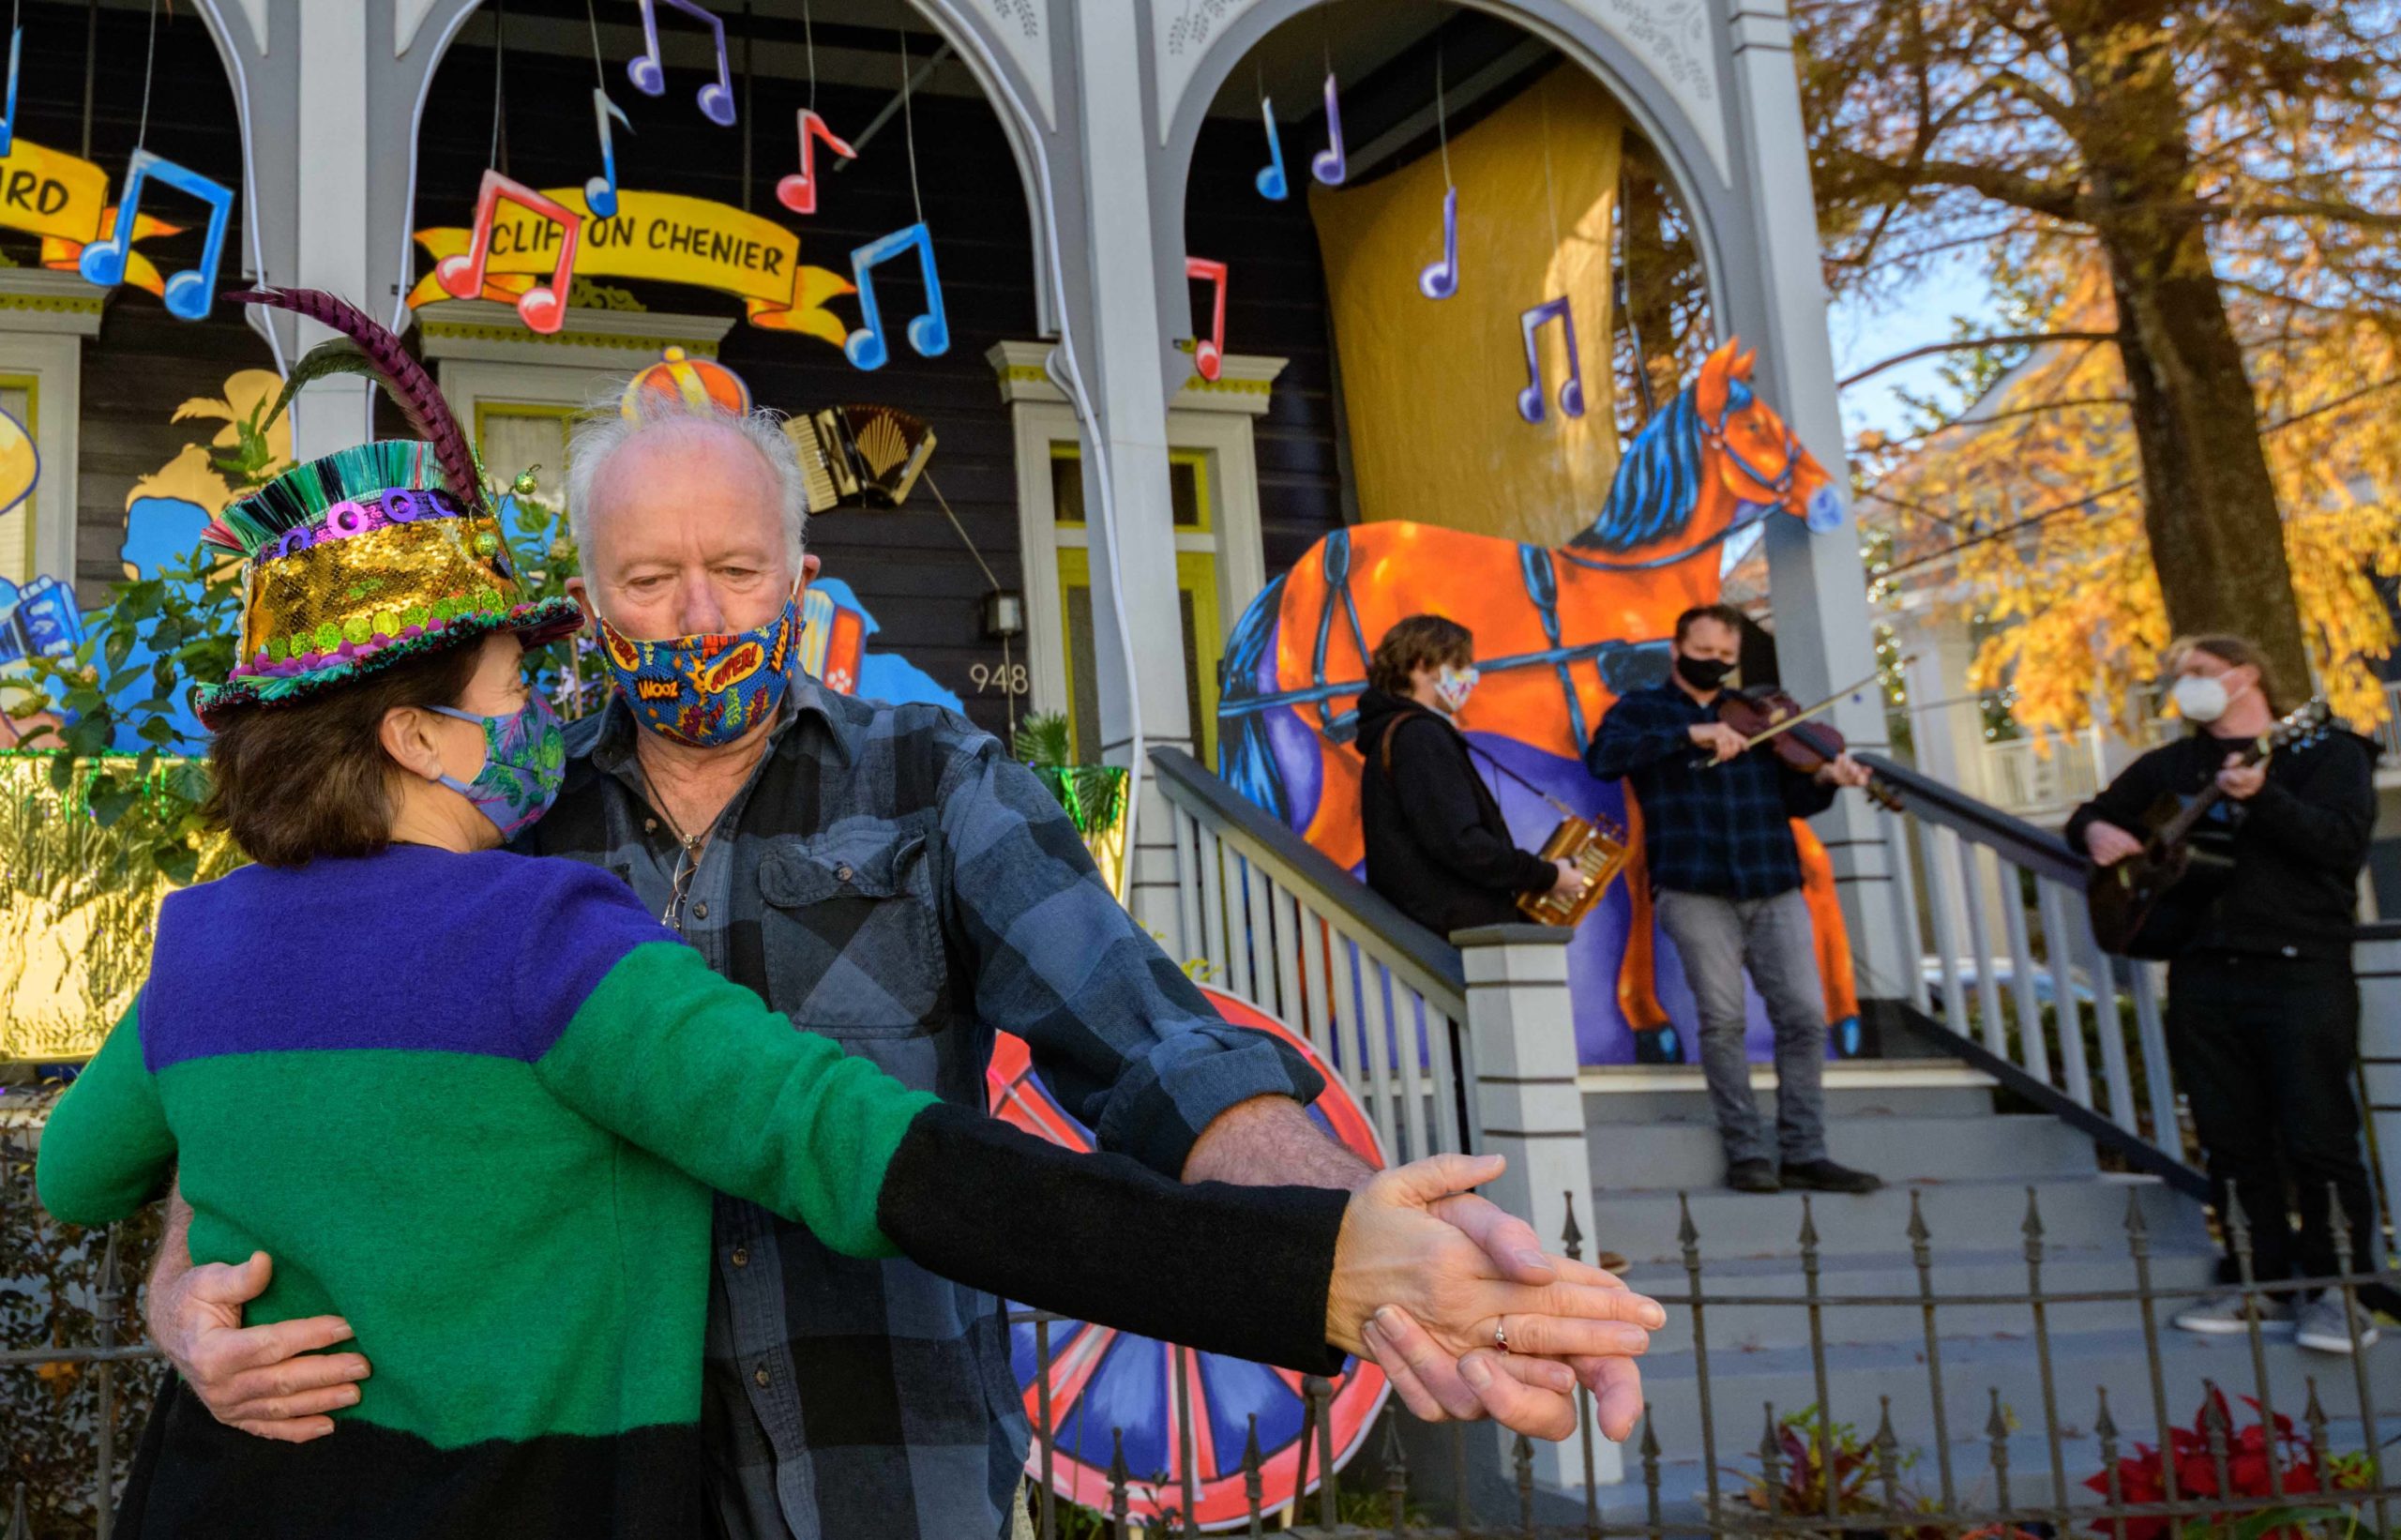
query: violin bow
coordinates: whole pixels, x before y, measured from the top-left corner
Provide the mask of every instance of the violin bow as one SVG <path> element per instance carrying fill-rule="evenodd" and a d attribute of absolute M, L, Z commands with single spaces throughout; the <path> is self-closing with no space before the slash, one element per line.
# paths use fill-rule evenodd
<path fill-rule="evenodd" d="M 1777 723 L 1774 726 L 1745 740 L 1744 747 L 1746 751 L 1830 709 L 1843 699 L 1876 682 L 1885 671 L 1880 667 L 1869 674 L 1834 692 L 1814 704 Z M 1910 655 L 1899 660 L 1895 667 L 1905 667 L 1915 660 L 1917 655 Z"/>

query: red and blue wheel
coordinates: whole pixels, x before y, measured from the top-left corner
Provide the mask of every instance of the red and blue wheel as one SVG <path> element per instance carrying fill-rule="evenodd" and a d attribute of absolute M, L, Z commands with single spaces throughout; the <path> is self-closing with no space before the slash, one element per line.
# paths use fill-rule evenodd
<path fill-rule="evenodd" d="M 1028 1421 L 1040 1427 L 1042 1381 L 1047 1377 L 1054 1441 L 1050 1481 L 1061 1497 L 1105 1512 L 1116 1434 L 1122 1433 L 1131 1516 L 1145 1522 L 1183 1511 L 1185 1477 L 1177 1406 L 1187 1394 L 1191 1404 L 1191 1473 L 1195 1520 L 1202 1530 L 1235 1529 L 1247 1521 L 1243 1457 L 1255 1417 L 1261 1461 L 1262 1511 L 1270 1512 L 1314 1489 L 1321 1455 L 1313 1450 L 1306 1477 L 1299 1470 L 1305 1407 L 1302 1376 L 1285 1369 L 1186 1349 L 1082 1321 L 1049 1321 L 1047 1375 L 1040 1373 L 1035 1325 L 1011 1326 L 1013 1361 Z M 1021 1039 L 1001 1034 L 987 1074 L 992 1115 L 1068 1149 L 1090 1151 L 1093 1137 L 1042 1085 Z M 1243 1000 L 1205 987 L 1202 992 L 1227 1021 L 1276 1034 L 1319 1071 L 1327 1087 L 1308 1110 L 1322 1129 L 1377 1170 L 1386 1163 L 1374 1127 L 1336 1075 L 1298 1034 Z M 1336 1467 L 1346 1463 L 1364 1441 L 1389 1391 L 1385 1378 L 1371 1362 L 1352 1359 L 1335 1380 L 1328 1420 Z M 1029 1454 L 1028 1475 L 1043 1478 L 1039 1441 Z"/>

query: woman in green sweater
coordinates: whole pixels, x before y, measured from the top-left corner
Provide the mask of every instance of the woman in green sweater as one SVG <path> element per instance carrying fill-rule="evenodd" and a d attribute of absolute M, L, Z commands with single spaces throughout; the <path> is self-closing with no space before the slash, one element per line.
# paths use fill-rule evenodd
<path fill-rule="evenodd" d="M 1558 1352 L 1637 1352 L 1659 1308 L 1588 1272 L 1546 1290 L 1506 1284 L 1425 1203 L 1492 1175 L 1494 1163 L 1450 1156 L 1385 1174 L 1358 1193 L 1174 1184 L 1120 1157 L 1072 1155 L 897 1083 L 718 977 L 604 872 L 496 848 L 549 805 L 564 763 L 555 717 L 522 675 L 521 649 L 577 624 L 566 601 L 522 602 L 501 534 L 436 397 L 407 391 L 435 442 L 370 444 L 295 469 L 229 511 L 210 536 L 249 561 L 240 661 L 199 703 L 216 734 L 213 812 L 257 864 L 167 899 L 143 995 L 53 1112 L 38 1156 L 40 1197 L 64 1220 L 116 1220 L 180 1177 L 195 1261 L 279 1259 L 253 1323 L 340 1314 L 377 1369 L 331 1438 L 290 1445 L 223 1428 L 187 1397 L 172 1397 L 139 1462 L 122 1532 L 158 1536 L 680 1536 L 702 1532 L 697 1432 L 712 1189 L 754 1199 L 857 1257 L 902 1255 L 995 1294 L 1213 1351 L 1325 1372 L 1360 1347 L 1359 1325 L 1381 1305 L 1405 1306 L 1452 1351 L 1545 1335 Z"/>

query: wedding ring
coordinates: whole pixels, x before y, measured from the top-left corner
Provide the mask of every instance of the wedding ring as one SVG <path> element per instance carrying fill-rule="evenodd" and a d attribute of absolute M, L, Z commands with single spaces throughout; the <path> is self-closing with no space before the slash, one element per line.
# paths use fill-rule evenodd
<path fill-rule="evenodd" d="M 1505 1329 L 1505 1319 L 1496 1318 L 1495 1328 L 1495 1346 L 1500 1351 L 1507 1352 L 1512 1351 L 1506 1337 Z"/>

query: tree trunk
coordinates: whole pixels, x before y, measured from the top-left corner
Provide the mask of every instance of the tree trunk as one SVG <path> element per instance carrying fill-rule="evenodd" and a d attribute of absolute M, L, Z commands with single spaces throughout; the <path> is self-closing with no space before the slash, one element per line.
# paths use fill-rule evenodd
<path fill-rule="evenodd" d="M 2068 40 L 2087 130 L 2079 135 L 2102 216 L 2094 223 L 2117 299 L 2122 356 L 2141 463 L 2147 533 L 2169 622 L 2178 632 L 2224 631 L 2245 636 L 2265 649 L 2288 693 L 2303 693 L 2310 678 L 2303 631 L 2290 579 L 2282 524 L 2242 351 L 2214 273 L 2203 223 L 2191 212 L 2198 200 L 2182 104 L 2159 23 L 2159 0 L 2062 0 L 2053 12 Z"/>

